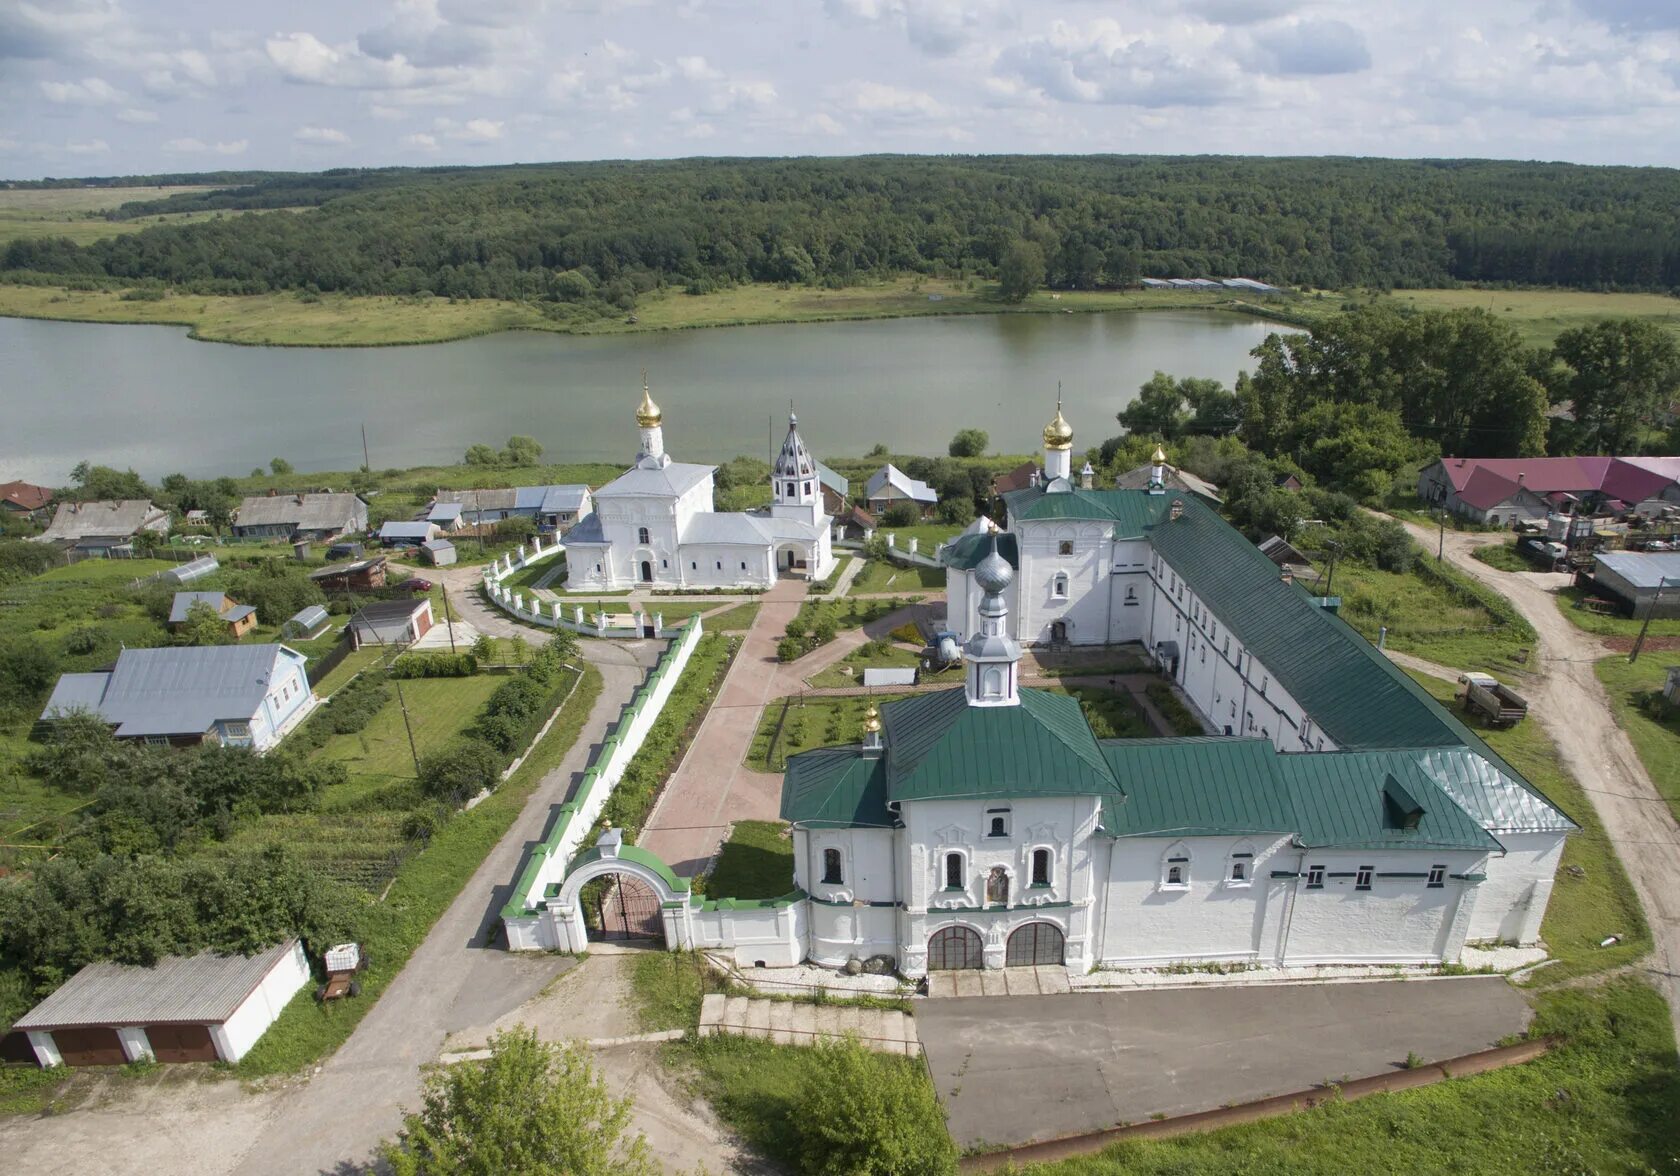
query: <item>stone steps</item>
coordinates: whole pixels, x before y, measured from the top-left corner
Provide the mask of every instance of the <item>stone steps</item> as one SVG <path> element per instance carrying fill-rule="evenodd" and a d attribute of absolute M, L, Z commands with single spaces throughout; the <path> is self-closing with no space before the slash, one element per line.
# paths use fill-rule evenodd
<path fill-rule="evenodd" d="M 878 1051 L 918 1057 L 922 1051 L 913 1018 L 900 1011 L 830 1004 L 824 1005 L 715 994 L 704 996 L 698 1031 L 702 1037 L 718 1033 L 728 1033 L 765 1039 L 781 1045 L 810 1045 L 822 1040 L 836 1040 L 855 1034 L 863 1045 Z"/>

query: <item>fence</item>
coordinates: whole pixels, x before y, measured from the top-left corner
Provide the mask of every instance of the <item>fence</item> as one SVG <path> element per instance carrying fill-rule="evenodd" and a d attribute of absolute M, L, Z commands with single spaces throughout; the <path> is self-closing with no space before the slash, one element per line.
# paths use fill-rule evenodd
<path fill-rule="evenodd" d="M 919 539 L 913 535 L 905 548 L 899 548 L 896 543 L 896 535 L 886 533 L 884 537 L 887 559 L 907 565 L 938 568 L 944 566 L 940 557 L 946 544 L 939 544 L 932 558 L 919 552 Z M 866 554 L 869 541 L 839 540 L 834 546 Z"/>
<path fill-rule="evenodd" d="M 615 731 L 604 740 L 582 778 L 572 799 L 559 807 L 547 839 L 529 852 L 509 902 L 502 911 L 510 949 L 529 949 L 541 946 L 534 941 L 536 916 L 547 887 L 563 879 L 570 864 L 597 821 L 609 797 L 663 709 L 703 632 L 700 617 L 693 616 L 625 708 Z"/>
<path fill-rule="evenodd" d="M 564 552 L 564 545 L 556 541 L 543 548 L 540 537 L 532 540 L 530 552 L 522 544 L 518 551 L 493 561 L 484 569 L 484 593 L 490 603 L 526 623 L 549 628 L 564 629 L 584 635 L 612 639 L 629 639 L 645 637 L 675 638 L 684 631 L 682 626 L 666 627 L 662 613 L 651 613 L 645 610 L 627 614 L 609 614 L 600 609 L 589 619 L 581 605 L 568 605 L 560 601 L 545 602 L 532 594 L 527 600 L 526 593 L 509 588 L 503 581 L 519 571 Z"/>

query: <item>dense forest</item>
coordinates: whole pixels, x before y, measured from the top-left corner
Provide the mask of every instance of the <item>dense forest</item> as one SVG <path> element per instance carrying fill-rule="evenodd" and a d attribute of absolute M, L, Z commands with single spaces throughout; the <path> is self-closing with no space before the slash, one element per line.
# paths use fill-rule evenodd
<path fill-rule="evenodd" d="M 1680 170 L 1487 161 L 1189 157 L 891 157 L 773 160 L 718 159 L 470 168 L 348 170 L 261 176 L 241 186 L 129 204 L 109 214 L 115 219 L 182 211 L 222 211 L 216 220 L 154 227 L 79 247 L 63 239 L 15 240 L 0 255 L 0 270 L 12 281 L 42 281 L 48 275 L 102 282 L 151 282 L 203 293 L 259 293 L 278 290 L 537 299 L 627 308 L 646 290 L 672 284 L 696 293 L 747 280 L 842 286 L 876 274 L 916 273 L 992 278 L 1010 250 L 1026 242 L 1042 252 L 1044 284 L 1061 289 L 1129 285 L 1141 277 L 1246 276 L 1293 287 L 1438 286 L 1464 281 L 1654 290 L 1680 289 Z M 310 209 L 303 215 L 240 216 L 241 210 Z"/>

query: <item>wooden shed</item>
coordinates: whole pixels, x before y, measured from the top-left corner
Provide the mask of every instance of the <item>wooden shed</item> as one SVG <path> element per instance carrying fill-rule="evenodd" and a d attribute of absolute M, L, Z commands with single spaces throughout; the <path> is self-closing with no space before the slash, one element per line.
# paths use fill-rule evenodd
<path fill-rule="evenodd" d="M 166 956 L 151 967 L 97 962 L 86 967 L 14 1024 L 14 1031 L 26 1033 L 39 1066 L 116 1065 L 151 1058 L 161 1062 L 215 1061 L 236 1062 L 254 1045 L 293 996 L 310 981 L 310 970 L 300 941 L 293 939 L 249 957 L 203 952 L 190 957 Z"/>

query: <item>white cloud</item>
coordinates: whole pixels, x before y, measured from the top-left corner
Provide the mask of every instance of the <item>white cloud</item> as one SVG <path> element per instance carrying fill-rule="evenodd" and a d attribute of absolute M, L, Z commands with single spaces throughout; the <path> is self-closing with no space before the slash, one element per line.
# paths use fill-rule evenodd
<path fill-rule="evenodd" d="M 127 96 L 120 90 L 99 77 L 87 77 L 78 82 L 41 81 L 39 89 L 50 103 L 89 106 L 116 104 L 125 100 Z"/>
<path fill-rule="evenodd" d="M 723 75 L 720 71 L 710 66 L 703 56 L 678 56 L 676 60 L 677 71 L 687 81 L 708 81 L 721 79 Z"/>
<path fill-rule="evenodd" d="M 402 141 L 405 146 L 429 152 L 437 152 L 440 148 L 438 140 L 434 135 L 426 133 L 413 133 L 405 136 Z"/>
<path fill-rule="evenodd" d="M 1359 72 L 1370 68 L 1372 60 L 1363 35 L 1343 20 L 1308 18 L 1260 28 L 1248 35 L 1248 44 L 1237 49 L 1235 56 L 1252 70 L 1279 75 L 1328 75 Z"/>
<path fill-rule="evenodd" d="M 110 149 L 109 145 L 104 139 L 96 138 L 91 140 L 81 141 L 67 141 L 64 145 L 64 150 L 69 154 L 79 156 L 99 155 L 108 153 Z"/>
<path fill-rule="evenodd" d="M 212 153 L 224 155 L 236 155 L 244 153 L 249 145 L 249 141 L 245 139 L 207 143 L 197 138 L 187 137 L 168 140 L 163 145 L 163 150 L 173 154 L 195 154 Z"/>
<path fill-rule="evenodd" d="M 1052 98 L 1071 103 L 1119 104 L 1146 107 L 1207 106 L 1237 100 L 1249 91 L 1230 60 L 1190 40 L 1178 46 L 1161 36 L 1125 33 L 1117 21 L 1099 19 L 1086 28 L 1055 21 L 1046 34 L 1027 38 L 999 54 L 997 70 L 1006 80 L 1018 80 Z"/>
<path fill-rule="evenodd" d="M 329 146 L 346 146 L 351 142 L 350 137 L 343 131 L 335 128 L 315 126 L 298 127 L 293 136 L 294 141 L 305 144 Z"/>
<path fill-rule="evenodd" d="M 878 118 L 905 119 L 942 118 L 948 114 L 947 107 L 925 91 L 910 90 L 875 82 L 862 82 L 850 87 L 846 100 L 851 109 L 861 114 Z"/>
<path fill-rule="evenodd" d="M 126 108 L 119 111 L 115 116 L 119 122 L 135 125 L 154 123 L 158 121 L 158 114 L 154 111 L 136 108 Z"/>
<path fill-rule="evenodd" d="M 434 135 L 422 136 L 435 142 L 438 136 L 449 141 L 472 145 L 484 145 L 500 140 L 505 136 L 506 122 L 479 117 L 461 122 L 446 118 L 434 119 Z"/>
<path fill-rule="evenodd" d="M 986 30 L 1006 22 L 1003 0 L 824 0 L 829 15 L 844 23 L 893 25 L 901 28 L 910 43 L 925 54 L 936 58 L 951 56 L 975 43 Z"/>

